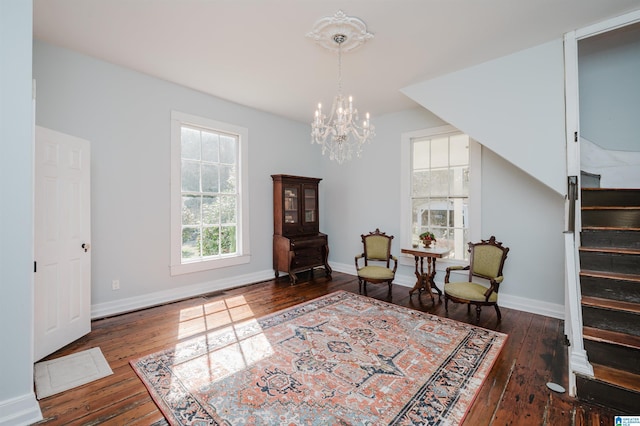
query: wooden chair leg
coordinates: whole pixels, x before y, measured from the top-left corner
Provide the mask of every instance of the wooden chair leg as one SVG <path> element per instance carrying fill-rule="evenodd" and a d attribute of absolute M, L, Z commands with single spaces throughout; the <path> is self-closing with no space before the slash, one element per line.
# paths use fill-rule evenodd
<path fill-rule="evenodd" d="M 476 324 L 478 324 L 480 319 L 481 307 L 480 305 L 476 305 Z"/>
<path fill-rule="evenodd" d="M 496 312 L 498 320 L 499 321 L 501 321 L 501 313 L 497 304 L 495 305 L 494 305 Z"/>
<path fill-rule="evenodd" d="M 448 314 L 448 298 L 446 294 L 445 295 L 445 310 Z"/>

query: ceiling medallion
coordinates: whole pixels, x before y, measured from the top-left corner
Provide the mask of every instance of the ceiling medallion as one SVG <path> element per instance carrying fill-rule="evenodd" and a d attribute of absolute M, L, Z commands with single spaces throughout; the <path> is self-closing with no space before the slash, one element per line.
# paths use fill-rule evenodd
<path fill-rule="evenodd" d="M 312 31 L 305 35 L 312 39 L 321 46 L 334 52 L 341 48 L 343 53 L 349 52 L 357 48 L 375 36 L 371 33 L 367 32 L 366 25 L 363 21 L 356 17 L 347 16 L 341 9 L 332 17 L 327 17 L 319 19 L 315 24 Z M 343 43 L 337 45 L 334 37 L 338 34 L 344 35 L 345 39 Z"/>

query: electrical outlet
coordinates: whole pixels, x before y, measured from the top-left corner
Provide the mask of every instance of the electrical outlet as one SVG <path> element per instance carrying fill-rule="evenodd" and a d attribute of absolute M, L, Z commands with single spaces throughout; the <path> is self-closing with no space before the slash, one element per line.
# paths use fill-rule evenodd
<path fill-rule="evenodd" d="M 114 279 L 112 282 L 112 290 L 119 290 L 120 288 L 120 283 L 118 279 Z"/>

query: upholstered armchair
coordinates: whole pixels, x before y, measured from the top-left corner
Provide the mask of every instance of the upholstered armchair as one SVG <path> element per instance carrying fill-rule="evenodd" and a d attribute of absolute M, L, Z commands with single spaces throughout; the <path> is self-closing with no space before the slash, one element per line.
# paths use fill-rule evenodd
<path fill-rule="evenodd" d="M 359 282 L 359 292 L 362 293 L 363 288 L 366 295 L 366 286 L 367 282 L 374 283 L 388 283 L 388 295 L 391 296 L 392 290 L 392 282 L 395 277 L 398 261 L 396 257 L 391 254 L 391 248 L 393 236 L 389 236 L 377 229 L 366 235 L 361 235 L 364 251 L 355 257 L 355 264 Z M 393 270 L 390 265 L 393 260 Z"/>
<path fill-rule="evenodd" d="M 494 306 L 499 322 L 502 318 L 498 305 L 498 295 L 499 287 L 503 280 L 503 268 L 509 248 L 503 247 L 501 242 L 497 242 L 493 235 L 489 240 L 483 240 L 479 243 L 469 243 L 470 264 L 466 266 L 454 266 L 446 269 L 444 289 L 445 301 L 445 309 L 448 313 L 448 301 L 467 304 L 469 312 L 471 304 L 476 306 L 476 324 L 480 320 L 481 306 Z M 450 282 L 450 272 L 462 270 L 469 271 L 467 281 L 458 281 Z M 485 284 L 480 284 L 472 281 L 477 278 L 485 279 Z"/>

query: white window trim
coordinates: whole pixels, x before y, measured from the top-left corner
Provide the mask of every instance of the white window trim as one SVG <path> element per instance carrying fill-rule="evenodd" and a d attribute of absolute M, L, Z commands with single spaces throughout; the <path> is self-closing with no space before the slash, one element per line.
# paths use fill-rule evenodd
<path fill-rule="evenodd" d="M 221 122 L 176 111 L 171 111 L 171 239 L 171 255 L 170 272 L 172 276 L 249 263 L 250 259 L 249 216 L 248 171 L 248 129 L 243 127 Z M 181 254 L 182 238 L 181 158 L 181 127 L 185 123 L 214 130 L 238 135 L 239 141 L 238 163 L 239 167 L 238 178 L 238 185 L 240 197 L 237 232 L 237 254 L 205 260 L 183 263 Z"/>
<path fill-rule="evenodd" d="M 411 247 L 412 243 L 411 222 L 411 167 L 407 167 L 411 160 L 411 140 L 419 138 L 426 138 L 455 133 L 461 133 L 461 131 L 450 125 L 403 133 L 401 135 L 401 166 L 400 193 L 401 197 L 400 208 L 401 221 L 400 226 L 400 247 Z M 481 165 L 481 145 L 469 137 L 469 235 L 470 241 L 479 241 L 482 234 L 481 225 L 481 178 L 482 174 Z M 439 269 L 454 265 L 462 265 L 467 263 L 460 260 L 448 259 L 441 259 L 437 263 Z M 413 255 L 401 254 L 399 260 L 402 265 L 415 266 L 415 261 Z"/>

